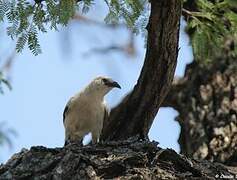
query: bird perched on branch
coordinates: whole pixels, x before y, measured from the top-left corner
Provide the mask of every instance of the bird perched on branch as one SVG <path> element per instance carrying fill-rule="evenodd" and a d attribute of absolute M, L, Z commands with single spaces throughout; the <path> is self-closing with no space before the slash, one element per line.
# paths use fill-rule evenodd
<path fill-rule="evenodd" d="M 72 97 L 68 102 L 64 110 L 63 115 L 63 121 L 65 129 L 65 145 L 71 142 L 78 142 L 82 143 L 83 137 L 90 132 L 92 133 L 92 143 L 98 143 L 99 139 L 103 126 L 103 122 L 108 116 L 108 111 L 105 104 L 104 97 L 108 92 L 114 88 L 121 88 L 119 84 L 111 79 L 106 77 L 97 77 L 83 90 Z"/>

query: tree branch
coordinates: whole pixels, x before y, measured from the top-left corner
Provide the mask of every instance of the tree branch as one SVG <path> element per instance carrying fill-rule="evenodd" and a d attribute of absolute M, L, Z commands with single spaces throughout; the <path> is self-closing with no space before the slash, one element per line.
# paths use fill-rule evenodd
<path fill-rule="evenodd" d="M 175 78 L 173 82 L 171 87 L 168 93 L 168 94 L 164 100 L 161 105 L 161 107 L 171 107 L 177 110 L 178 111 L 180 111 L 181 106 L 180 103 L 180 99 L 182 98 L 178 97 L 182 95 L 179 93 L 181 93 L 184 88 L 185 90 L 186 84 L 187 83 L 185 78 Z"/>
<path fill-rule="evenodd" d="M 147 28 L 148 32 L 147 49 L 144 64 L 138 81 L 133 90 L 116 108 L 112 109 L 108 125 L 103 129 L 102 136 L 103 140 L 125 139 L 132 136 L 138 135 L 142 138 L 147 137 L 148 132 L 153 121 L 163 100 L 166 96 L 172 82 L 176 65 L 178 52 L 179 24 L 181 13 L 181 0 L 151 0 L 151 11 L 149 21 Z"/>

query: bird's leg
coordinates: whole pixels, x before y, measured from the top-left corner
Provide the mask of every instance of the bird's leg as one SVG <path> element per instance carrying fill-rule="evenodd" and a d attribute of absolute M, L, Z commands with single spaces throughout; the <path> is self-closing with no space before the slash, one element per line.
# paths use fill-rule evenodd
<path fill-rule="evenodd" d="M 99 123 L 97 127 L 91 130 L 93 131 L 91 131 L 92 137 L 92 144 L 94 144 L 99 143 L 100 139 L 99 140 L 103 126 L 103 122 L 101 123 Z"/>
<path fill-rule="evenodd" d="M 70 140 L 65 140 L 64 146 L 66 146 L 71 143 Z"/>
<path fill-rule="evenodd" d="M 96 136 L 92 134 L 92 139 L 91 144 L 93 145 L 97 143 L 98 141 L 98 136 Z"/>
<path fill-rule="evenodd" d="M 73 141 L 72 140 L 69 135 L 66 135 L 66 137 L 65 141 L 64 146 L 68 146 L 66 145 L 72 144 Z"/>
<path fill-rule="evenodd" d="M 84 134 L 86 133 L 82 132 L 78 132 L 74 134 L 73 137 L 73 143 L 77 144 L 78 145 L 83 146 L 83 142 Z"/>
<path fill-rule="evenodd" d="M 81 139 L 78 141 L 77 140 L 77 144 L 80 144 L 78 145 L 83 146 L 83 138 Z"/>

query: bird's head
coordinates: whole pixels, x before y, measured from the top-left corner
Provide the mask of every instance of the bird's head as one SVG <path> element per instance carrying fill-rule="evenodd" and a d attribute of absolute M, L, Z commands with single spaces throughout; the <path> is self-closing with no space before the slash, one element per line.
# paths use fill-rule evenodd
<path fill-rule="evenodd" d="M 114 88 L 118 88 L 121 89 L 121 86 L 115 81 L 110 78 L 106 77 L 103 77 L 102 76 L 95 78 L 90 84 L 90 88 L 94 90 L 100 94 L 104 96 L 105 95 L 111 90 Z"/>

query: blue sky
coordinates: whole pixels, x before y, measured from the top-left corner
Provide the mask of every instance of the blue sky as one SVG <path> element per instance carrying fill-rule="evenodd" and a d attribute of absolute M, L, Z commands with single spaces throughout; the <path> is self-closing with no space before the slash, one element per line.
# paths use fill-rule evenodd
<path fill-rule="evenodd" d="M 106 54 L 97 54 L 90 51 L 92 48 L 103 47 L 112 44 L 110 43 L 121 44 L 126 43 L 129 34 L 125 28 L 120 28 L 112 30 L 102 26 L 72 22 L 69 27 L 60 30 L 59 32 L 51 31 L 45 34 L 40 34 L 40 43 L 42 48 L 43 54 L 35 57 L 26 49 L 22 53 L 17 55 L 11 70 L 11 82 L 13 89 L 0 96 L 0 122 L 6 122 L 7 127 L 14 129 L 17 133 L 17 137 L 12 137 L 14 147 L 10 149 L 6 146 L 0 148 L 0 161 L 5 162 L 12 154 L 17 152 L 24 148 L 29 148 L 32 146 L 41 145 L 49 147 L 59 147 L 63 145 L 64 141 L 64 130 L 62 120 L 62 113 L 66 103 L 70 97 L 86 85 L 90 80 L 99 75 L 106 75 L 121 83 L 122 90 L 114 90 L 105 97 L 110 107 L 116 105 L 122 98 L 135 84 L 139 76 L 143 61 L 145 52 L 144 45 L 144 39 L 140 36 L 135 37 L 135 43 L 138 54 L 133 58 L 121 53 L 113 52 Z M 179 151 L 179 147 L 177 141 L 180 130 L 178 123 L 173 120 L 177 113 L 170 108 L 161 108 L 153 124 L 149 134 L 150 139 L 160 142 L 160 146 L 165 148 L 169 147 Z M 180 48 L 176 75 L 182 76 L 186 63 L 192 61 L 192 52 L 187 37 L 184 32 L 184 23 L 182 20 L 181 27 Z M 94 6 L 88 16 L 101 20 L 104 16 L 106 10 L 99 4 Z M 14 43 L 10 41 L 9 37 L 1 37 L 6 43 L 0 45 L 1 52 L 8 54 L 13 48 Z M 97 8 L 100 11 L 93 11 Z M 89 56 L 84 55 L 89 52 Z"/>

